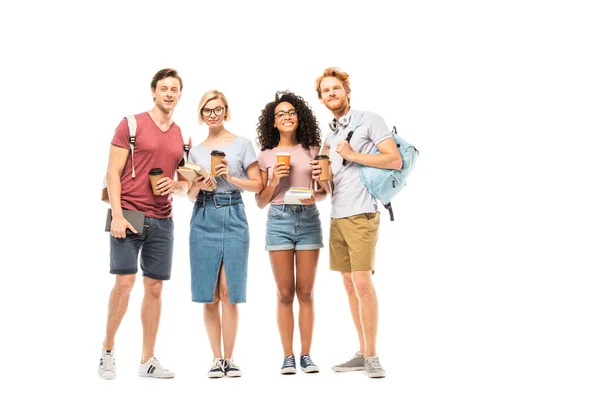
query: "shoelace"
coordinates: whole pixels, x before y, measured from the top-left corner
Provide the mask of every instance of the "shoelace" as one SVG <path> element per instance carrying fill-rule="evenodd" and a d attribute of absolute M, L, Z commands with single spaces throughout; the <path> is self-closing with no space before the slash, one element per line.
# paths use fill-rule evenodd
<path fill-rule="evenodd" d="M 114 359 L 115 358 L 111 355 L 105 354 L 102 358 L 103 365 L 105 369 L 113 369 L 115 364 Z"/>
<path fill-rule="evenodd" d="M 227 361 L 226 359 L 227 365 L 230 369 L 234 369 L 239 370 L 239 367 L 234 363 L 233 359 L 228 359 Z"/>
<path fill-rule="evenodd" d="M 310 366 L 316 366 L 310 357 L 311 356 L 305 355 L 303 356 L 302 357 L 303 362 L 304 360 L 305 365 Z"/>
<path fill-rule="evenodd" d="M 289 356 L 285 358 L 284 363 L 284 367 L 295 367 L 295 361 L 293 356 Z"/>
<path fill-rule="evenodd" d="M 367 358 L 367 363 L 368 363 L 371 369 L 382 369 L 378 358 L 369 358 L 368 360 Z"/>
<path fill-rule="evenodd" d="M 223 363 L 222 359 L 215 359 L 212 366 L 211 370 L 218 369 L 223 370 Z"/>
<path fill-rule="evenodd" d="M 363 358 L 363 356 L 361 352 L 359 351 L 360 352 L 356 352 L 354 356 L 349 360 L 345 363 L 343 364 L 347 364 L 350 363 L 355 360 L 362 358 Z"/>

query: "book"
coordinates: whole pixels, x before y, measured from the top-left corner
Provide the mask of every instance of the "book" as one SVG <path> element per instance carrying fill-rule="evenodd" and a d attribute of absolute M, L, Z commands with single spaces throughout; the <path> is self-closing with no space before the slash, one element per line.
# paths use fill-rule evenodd
<path fill-rule="evenodd" d="M 122 209 L 125 218 L 134 228 L 138 232 L 137 235 L 142 235 L 146 227 L 149 227 L 144 224 L 145 218 L 145 212 L 141 212 Z M 106 232 L 110 232 L 110 228 L 112 220 L 112 210 L 109 208 L 107 211 L 107 215 L 105 229 Z M 133 234 L 133 232 L 127 229 L 125 234 Z"/>
<path fill-rule="evenodd" d="M 185 162 L 185 164 L 177 169 L 177 170 L 184 178 L 190 182 L 193 182 L 195 178 L 199 176 L 203 178 L 207 178 L 210 172 L 207 169 L 200 165 L 193 163 L 189 162 Z M 212 190 L 216 190 L 217 186 L 214 180 L 213 181 Z"/>
<path fill-rule="evenodd" d="M 292 187 L 284 194 L 284 204 L 297 204 L 302 205 L 301 199 L 310 199 L 313 193 L 313 189 L 301 187 Z"/>

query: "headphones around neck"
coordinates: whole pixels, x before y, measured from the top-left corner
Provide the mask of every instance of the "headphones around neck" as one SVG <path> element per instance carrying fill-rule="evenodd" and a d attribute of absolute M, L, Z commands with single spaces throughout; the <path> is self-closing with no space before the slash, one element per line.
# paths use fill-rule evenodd
<path fill-rule="evenodd" d="M 338 120 L 334 118 L 329 124 L 329 126 L 332 131 L 337 131 L 340 126 L 344 127 L 348 126 L 349 122 L 349 118 L 350 119 L 348 114 L 347 114 L 343 116 Z"/>

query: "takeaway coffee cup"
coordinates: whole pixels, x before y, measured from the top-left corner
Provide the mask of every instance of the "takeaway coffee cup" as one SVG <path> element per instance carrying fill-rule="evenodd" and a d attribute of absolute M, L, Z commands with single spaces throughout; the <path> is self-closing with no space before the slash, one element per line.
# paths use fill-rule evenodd
<path fill-rule="evenodd" d="M 282 163 L 283 161 L 288 168 L 290 165 L 290 157 L 291 157 L 290 153 L 286 152 L 277 152 L 276 155 L 276 163 Z"/>
<path fill-rule="evenodd" d="M 319 176 L 319 180 L 322 181 L 331 180 L 332 176 L 331 175 L 331 171 L 329 163 L 329 157 L 326 155 L 321 154 L 323 155 L 317 155 L 314 160 L 319 164 L 321 168 L 321 172 Z"/>
<path fill-rule="evenodd" d="M 157 182 L 161 179 L 163 178 L 163 170 L 160 168 L 152 168 L 149 173 L 150 181 L 154 196 L 155 195 L 159 195 L 162 193 L 161 192 L 157 190 Z"/>
<path fill-rule="evenodd" d="M 225 158 L 226 154 L 223 152 L 219 150 L 213 150 L 211 153 L 211 173 L 214 177 L 216 174 L 216 166 L 220 164 L 223 164 L 223 159 Z"/>

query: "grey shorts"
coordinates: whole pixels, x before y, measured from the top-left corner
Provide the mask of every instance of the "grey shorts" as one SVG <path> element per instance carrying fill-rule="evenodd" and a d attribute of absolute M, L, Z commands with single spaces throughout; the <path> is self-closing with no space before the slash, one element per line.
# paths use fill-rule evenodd
<path fill-rule="evenodd" d="M 154 279 L 161 280 L 169 280 L 171 273 L 173 253 L 174 233 L 174 226 L 172 218 L 158 219 L 145 217 L 145 225 L 149 226 L 142 235 L 131 234 L 124 238 L 116 238 L 110 235 L 110 273 L 119 275 L 136 274 L 138 270 L 138 258 L 141 248 L 141 260 L 140 265 L 144 276 Z"/>

